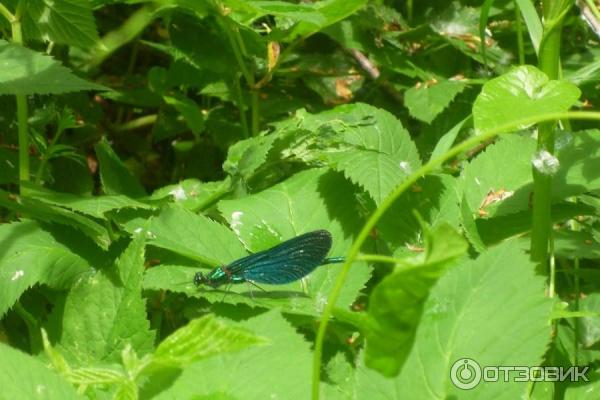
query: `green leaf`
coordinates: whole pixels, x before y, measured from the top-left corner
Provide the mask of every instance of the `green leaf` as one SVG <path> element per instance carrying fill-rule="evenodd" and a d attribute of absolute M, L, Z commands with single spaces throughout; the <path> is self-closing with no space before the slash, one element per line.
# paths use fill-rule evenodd
<path fill-rule="evenodd" d="M 149 198 L 149 200 L 158 200 L 170 197 L 177 203 L 188 210 L 195 211 L 201 210 L 207 207 L 224 195 L 230 190 L 231 182 L 229 178 L 215 182 L 202 182 L 196 179 L 186 179 L 176 184 L 168 185 L 156 190 Z"/>
<path fill-rule="evenodd" d="M 502 216 L 530 209 L 530 197 L 533 190 L 532 166 L 536 145 L 535 139 L 525 136 L 512 135 L 502 137 L 498 142 L 489 146 L 465 167 L 461 176 L 463 190 L 471 210 L 478 210 L 479 216 L 489 218 Z M 588 130 L 575 133 L 561 132 L 556 135 L 556 157 L 558 161 L 558 170 L 553 177 L 552 199 L 554 203 L 559 203 L 570 197 L 600 189 L 600 169 L 592 167 L 594 160 L 600 157 L 600 130 Z"/>
<path fill-rule="evenodd" d="M 35 199 L 24 196 L 15 195 L 0 190 L 0 205 L 7 208 L 44 222 L 53 222 L 72 227 L 82 232 L 93 240 L 102 248 L 106 250 L 111 242 L 107 231 L 104 226 L 93 220 L 77 213 L 54 205 L 49 205 Z"/>
<path fill-rule="evenodd" d="M 423 246 L 423 228 L 421 220 L 425 221 L 433 228 L 443 225 L 450 225 L 458 230 L 461 220 L 461 215 L 459 207 L 459 181 L 452 176 L 440 174 L 426 176 L 402 195 L 386 212 L 386 216 L 378 224 L 378 232 L 396 256 L 401 256 L 402 253 L 407 253 L 411 247 L 418 248 Z M 419 213 L 417 218 L 414 214 Z"/>
<path fill-rule="evenodd" d="M 374 288 L 369 301 L 367 329 L 365 333 L 367 345 L 365 355 L 366 365 L 377 370 L 388 377 L 397 375 L 410 352 L 423 311 L 424 304 L 431 288 L 455 260 L 465 254 L 469 245 L 454 229 L 447 225 L 442 225 L 433 232 L 426 232 L 427 249 L 420 260 L 409 267 L 402 267 L 386 277 Z"/>
<path fill-rule="evenodd" d="M 515 2 L 518 6 L 525 23 L 527 27 L 527 31 L 531 39 L 532 44 L 537 54 L 539 52 L 539 48 L 542 38 L 544 29 L 540 18 L 538 15 L 535 5 L 531 1 L 527 0 L 515 0 Z"/>
<path fill-rule="evenodd" d="M 0 240 L 2 244 L 0 252 L 0 317 L 4 314 L 18 299 L 24 291 L 37 283 L 44 283 L 56 289 L 62 289 L 69 288 L 75 281 L 91 271 L 91 267 L 85 259 L 71 251 L 70 248 L 56 238 L 58 230 L 47 231 L 33 220 L 0 225 Z M 71 238 L 70 244 L 77 246 L 80 252 L 91 256 L 95 253 L 90 251 L 76 238 Z M 73 231 L 67 231 L 72 235 Z"/>
<path fill-rule="evenodd" d="M 313 169 L 298 173 L 285 181 L 259 193 L 239 199 L 220 201 L 218 208 L 245 245 L 252 251 L 264 250 L 274 245 L 303 233 L 318 229 L 328 229 L 333 237 L 333 244 L 330 256 L 344 255 L 351 244 L 351 237 L 359 231 L 360 221 L 356 216 L 357 206 L 351 203 L 353 188 L 340 174 L 322 169 Z M 284 285 L 264 285 L 268 292 L 254 300 L 255 304 L 275 305 L 284 306 L 292 312 L 302 312 L 311 315 L 320 313 L 333 286 L 335 279 L 339 272 L 339 265 L 327 265 L 317 269 L 304 279 L 306 286 L 305 293 L 299 293 L 301 286 L 300 281 Z M 362 263 L 358 263 L 353 266 L 352 275 L 347 279 L 337 304 L 340 307 L 347 307 L 352 303 L 370 275 L 369 268 Z M 233 288 L 237 292 L 241 289 Z"/>
<path fill-rule="evenodd" d="M 173 205 L 162 210 L 158 216 L 152 218 L 148 221 L 132 221 L 125 226 L 127 230 L 134 233 L 145 230 L 149 240 L 148 244 L 172 251 L 176 253 L 210 266 L 216 266 L 225 264 L 246 255 L 243 247 L 233 232 L 225 226 L 202 215 L 198 215 L 179 206 Z"/>
<path fill-rule="evenodd" d="M 205 127 L 205 118 L 202 113 L 200 108 L 191 98 L 179 95 L 177 96 L 165 96 L 163 97 L 166 103 L 174 107 L 183 117 L 187 125 L 195 136 L 198 137 Z"/>
<path fill-rule="evenodd" d="M 72 74 L 70 70 L 52 58 L 21 46 L 0 40 L 0 63 L 2 67 L 0 71 L 0 95 L 58 94 L 77 91 L 90 90 L 108 90 L 104 87 L 84 80 Z"/>
<path fill-rule="evenodd" d="M 129 208 L 150 210 L 154 207 L 132 199 L 122 195 L 94 196 L 83 196 L 66 193 L 57 192 L 41 187 L 24 183 L 21 187 L 26 189 L 27 196 L 34 198 L 44 203 L 58 206 L 82 213 L 100 219 L 106 219 L 106 213 Z"/>
<path fill-rule="evenodd" d="M 2 397 L 6 398 L 21 399 L 77 399 L 81 398 L 72 386 L 52 371 L 45 365 L 37 359 L 33 357 L 12 348 L 3 343 L 0 343 L 0 382 L 2 389 Z"/>
<path fill-rule="evenodd" d="M 500 47 L 497 42 L 490 37 L 486 38 L 485 60 L 482 52 L 479 29 L 479 24 L 481 9 L 466 6 L 457 1 L 452 1 L 447 8 L 437 16 L 429 19 L 433 21 L 429 24 L 432 30 L 440 35 L 440 37 L 465 55 L 482 64 L 488 65 L 497 71 L 501 71 L 508 65 L 511 60 L 512 54 Z M 443 59 L 450 63 L 448 59 L 453 55 L 445 55 Z"/>
<path fill-rule="evenodd" d="M 227 158 L 223 165 L 223 169 L 231 175 L 237 176 L 248 179 L 266 160 L 268 154 L 278 137 L 274 134 L 268 134 L 254 137 L 239 141 L 229 147 L 228 151 Z"/>
<path fill-rule="evenodd" d="M 600 319 L 597 315 L 594 317 L 590 317 L 578 318 L 576 322 L 579 326 L 579 330 L 578 331 L 579 335 L 578 339 L 585 347 L 589 348 L 600 341 Z M 581 300 L 579 304 L 581 311 L 586 311 L 600 313 L 600 293 L 591 293 Z"/>
<path fill-rule="evenodd" d="M 169 29 L 173 47 L 177 52 L 177 59 L 182 59 L 205 73 L 207 72 L 231 78 L 235 76 L 239 73 L 239 65 L 236 59 L 230 43 L 227 38 L 227 34 L 221 29 L 214 19 L 206 18 L 201 20 L 187 15 L 175 15 Z M 202 40 L 197 40 L 198 37 L 202 37 Z"/>
<path fill-rule="evenodd" d="M 237 324 L 241 328 L 248 330 L 261 337 L 267 338 L 271 343 L 261 346 L 253 346 L 231 355 L 227 354 L 202 360 L 191 365 L 182 372 L 173 385 L 156 397 L 157 400 L 170 398 L 211 398 L 216 394 L 226 398 L 247 399 L 245 400 L 272 398 L 301 399 L 310 397 L 310 374 L 312 357 L 309 345 L 301 334 L 282 317 L 279 311 L 274 310 Z"/>
<path fill-rule="evenodd" d="M 199 360 L 219 354 L 238 351 L 257 344 L 266 344 L 265 340 L 257 336 L 250 331 L 239 327 L 229 326 L 221 322 L 212 315 L 208 315 L 191 321 L 185 326 L 173 333 L 161 342 L 154 353 L 152 362 L 160 365 L 175 366 L 182 369 Z"/>
<path fill-rule="evenodd" d="M 37 37 L 45 40 L 67 45 L 76 46 L 85 49 L 89 49 L 94 46 L 99 40 L 91 5 L 88 0 L 30 0 L 27 5 L 25 16 L 25 29 L 37 32 Z"/>
<path fill-rule="evenodd" d="M 470 210 L 475 211 L 479 210 L 480 215 L 492 217 L 513 213 L 526 208 L 529 202 L 529 191 L 519 190 L 523 187 L 531 184 L 532 180 L 531 163 L 532 155 L 535 151 L 536 143 L 531 137 L 516 135 L 502 136 L 496 143 L 490 145 L 467 165 L 463 169 L 461 176 L 464 194 Z"/>
<path fill-rule="evenodd" d="M 333 168 L 344 173 L 347 178 L 364 188 L 371 196 L 377 204 L 381 203 L 394 188 L 421 165 L 417 150 L 409 135 L 400 122 L 391 114 L 386 111 L 364 104 L 354 104 L 341 106 L 315 116 L 320 120 L 329 120 L 333 122 L 337 118 L 351 118 L 356 122 L 351 125 L 346 123 L 340 128 L 341 134 L 340 142 L 347 146 L 339 151 L 327 151 L 322 154 Z"/>
<path fill-rule="evenodd" d="M 450 382 L 450 373 L 453 364 L 463 358 L 471 358 L 481 366 L 535 366 L 541 364 L 552 334 L 552 328 L 549 322 L 554 302 L 545 296 L 545 277 L 535 275 L 535 266 L 516 241 L 508 241 L 485 252 L 476 259 L 460 263 L 443 276 L 432 289 L 426 303 L 410 354 L 399 376 L 395 378 L 387 379 L 361 370 L 357 375 L 357 397 L 362 398 L 370 395 L 373 391 L 386 394 L 390 398 L 396 398 L 403 393 L 410 393 L 413 399 L 450 398 L 512 399 L 521 397 L 528 389 L 528 382 L 517 382 L 510 378 L 508 382 L 481 383 L 469 391 L 457 388 Z"/>
<path fill-rule="evenodd" d="M 465 84 L 456 80 L 443 80 L 440 82 L 436 82 L 432 84 L 427 83 L 412 87 L 405 92 L 405 104 L 411 115 L 415 118 L 430 124 L 443 110 L 447 108 L 454 98 L 465 88 Z"/>
<path fill-rule="evenodd" d="M 239 351 L 258 344 L 264 344 L 269 342 L 257 336 L 247 329 L 223 323 L 212 315 L 207 315 L 201 318 L 190 321 L 187 325 L 179 329 L 162 341 L 154 353 L 145 364 L 137 377 L 142 383 L 140 391 L 142 396 L 146 398 L 152 397 L 171 386 L 180 373 L 190 365 L 207 358 Z"/>
<path fill-rule="evenodd" d="M 124 195 L 135 198 L 143 197 L 145 194 L 145 190 L 139 182 L 131 173 L 119 158 L 105 138 L 104 139 L 95 146 L 96 155 L 99 162 L 101 180 L 105 193 L 112 195 Z"/>
<path fill-rule="evenodd" d="M 142 275 L 144 271 L 144 235 L 138 235 L 121 255 L 114 265 L 101 269 L 95 274 L 78 282 L 71 290 L 67 296 L 62 317 L 63 324 L 60 342 L 60 348 L 84 366 L 98 361 L 115 362 L 121 360 L 121 353 L 129 344 L 138 355 L 153 351 L 154 332 L 150 331 L 146 313 L 145 301 L 142 296 Z"/>
<path fill-rule="evenodd" d="M 520 123 L 522 119 L 539 117 L 553 113 L 564 112 L 576 103 L 581 93 L 577 87 L 568 81 L 560 80 L 549 80 L 545 74 L 533 66 L 521 66 L 515 68 L 503 75 L 489 81 L 483 87 L 473 106 L 474 124 L 477 133 L 481 134 L 498 127 L 510 124 L 515 124 L 514 130 L 525 129 L 534 123 Z"/>

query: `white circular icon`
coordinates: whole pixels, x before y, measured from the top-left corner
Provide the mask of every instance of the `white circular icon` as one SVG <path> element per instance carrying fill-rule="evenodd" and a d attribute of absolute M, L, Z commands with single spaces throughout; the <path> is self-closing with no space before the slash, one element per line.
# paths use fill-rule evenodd
<path fill-rule="evenodd" d="M 478 385 L 481 380 L 482 374 L 480 365 L 474 360 L 467 358 L 461 358 L 454 362 L 451 368 L 450 374 L 450 378 L 453 384 L 460 389 L 467 390 L 471 389 Z"/>

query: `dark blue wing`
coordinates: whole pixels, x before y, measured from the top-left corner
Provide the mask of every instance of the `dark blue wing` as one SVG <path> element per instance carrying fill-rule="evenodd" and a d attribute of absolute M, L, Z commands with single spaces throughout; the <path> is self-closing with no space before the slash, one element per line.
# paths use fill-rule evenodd
<path fill-rule="evenodd" d="M 302 278 L 314 270 L 317 266 L 321 265 L 329 252 L 332 244 L 331 234 L 325 230 L 317 230 L 293 238 L 265 251 L 259 252 L 235 261 L 225 267 L 230 273 L 258 283 L 273 284 L 285 284 Z"/>

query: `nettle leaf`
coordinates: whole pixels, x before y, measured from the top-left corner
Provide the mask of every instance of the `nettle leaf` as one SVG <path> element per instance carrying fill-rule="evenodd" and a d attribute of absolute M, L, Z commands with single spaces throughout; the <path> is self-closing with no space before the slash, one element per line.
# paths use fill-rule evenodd
<path fill-rule="evenodd" d="M 587 348 L 589 348 L 600 341 L 600 320 L 597 315 L 596 317 L 588 317 L 578 318 L 575 322 L 580 326 L 578 331 L 579 335 L 578 340 Z M 587 311 L 596 313 L 600 313 L 600 293 L 591 293 L 580 301 L 580 307 L 579 311 Z"/>
<path fill-rule="evenodd" d="M 175 95 L 171 96 L 163 96 L 166 103 L 174 107 L 183 117 L 187 125 L 195 136 L 199 137 L 200 133 L 204 130 L 205 124 L 205 117 L 202 113 L 200 107 L 191 99 L 182 95 Z"/>
<path fill-rule="evenodd" d="M 83 196 L 66 193 L 56 192 L 45 188 L 24 183 L 21 188 L 26 188 L 26 193 L 28 197 L 34 198 L 44 203 L 58 206 L 82 213 L 100 219 L 105 219 L 108 212 L 113 211 L 117 211 L 129 208 L 150 210 L 154 208 L 149 205 L 135 200 L 122 195 L 92 196 Z"/>
<path fill-rule="evenodd" d="M 465 167 L 461 176 L 465 196 L 471 210 L 479 210 L 480 216 L 491 218 L 498 217 L 530 209 L 530 197 L 533 190 L 532 161 L 535 156 L 536 141 L 532 138 L 514 135 L 503 137 L 480 154 Z M 553 177 L 553 202 L 558 203 L 570 197 L 600 189 L 600 170 L 592 166 L 600 156 L 600 130 L 590 130 L 573 133 L 565 132 L 559 133 L 556 138 L 556 157 L 560 168 Z"/>
<path fill-rule="evenodd" d="M 410 188 L 386 211 L 386 216 L 378 222 L 377 229 L 382 238 L 396 255 L 408 252 L 409 248 L 418 248 L 423 246 L 422 224 L 414 213 L 434 228 L 442 224 L 446 224 L 458 229 L 461 221 L 461 215 L 459 206 L 460 194 L 459 181 L 450 175 L 439 175 L 428 175 Z"/>
<path fill-rule="evenodd" d="M 169 29 L 173 47 L 178 51 L 177 58 L 181 58 L 198 69 L 204 71 L 209 71 L 220 76 L 234 77 L 239 71 L 239 67 L 227 36 L 219 27 L 215 20 L 210 18 L 206 18 L 201 20 L 187 15 L 175 15 Z M 202 37 L 204 40 L 197 40 L 197 37 Z"/>
<path fill-rule="evenodd" d="M 94 17 L 92 13 L 92 6 L 88 0 L 30 0 L 26 9 L 24 22 L 26 30 L 37 33 L 36 38 L 41 38 L 45 40 L 68 45 L 76 46 L 81 48 L 88 49 L 96 45 L 99 40 Z"/>
<path fill-rule="evenodd" d="M 231 175 L 239 176 L 248 179 L 266 160 L 268 154 L 278 136 L 274 134 L 268 134 L 254 137 L 239 141 L 229 147 L 228 151 L 227 158 L 223 165 L 223 169 Z"/>
<path fill-rule="evenodd" d="M 202 182 L 196 179 L 186 179 L 176 184 L 168 185 L 156 190 L 148 199 L 151 200 L 161 200 L 169 197 L 175 202 L 187 209 L 193 211 L 204 209 L 230 190 L 231 184 L 231 180 L 227 178 L 221 181 L 211 182 Z"/>
<path fill-rule="evenodd" d="M 174 366 L 184 368 L 196 361 L 218 354 L 238 351 L 253 345 L 266 343 L 267 342 L 246 329 L 227 325 L 220 321 L 212 315 L 208 315 L 191 321 L 185 326 L 177 330 L 161 342 L 154 353 L 152 363 Z"/>
<path fill-rule="evenodd" d="M 501 137 L 497 142 L 489 146 L 467 165 L 463 170 L 460 178 L 464 195 L 471 211 L 481 210 L 480 214 L 492 217 L 513 213 L 528 207 L 530 192 L 518 189 L 532 183 L 531 160 L 536 148 L 536 143 L 534 139 L 527 136 L 511 135 Z"/>
<path fill-rule="evenodd" d="M 101 269 L 95 274 L 78 282 L 71 290 L 67 296 L 64 307 L 62 332 L 60 340 L 61 349 L 84 365 L 100 361 L 115 362 L 121 360 L 121 352 L 130 345 L 137 354 L 145 354 L 153 351 L 154 332 L 150 330 L 146 314 L 145 301 L 142 296 L 142 277 L 144 270 L 144 234 L 136 236 L 114 265 Z"/>
<path fill-rule="evenodd" d="M 191 365 L 178 377 L 173 385 L 154 398 L 158 399 L 187 398 L 212 398 L 213 394 L 224 396 L 224 398 L 250 399 L 281 398 L 298 399 L 310 397 L 310 376 L 312 356 L 309 343 L 284 319 L 279 311 L 274 310 L 236 324 L 237 326 L 269 340 L 268 344 L 250 347 L 231 355 L 227 354 L 202 360 Z"/>
<path fill-rule="evenodd" d="M 55 372 L 51 370 L 38 359 L 15 349 L 3 343 L 0 344 L 0 383 L 3 398 L 26 399 L 79 399 L 81 398 L 77 393 L 71 384 L 59 377 Z"/>
<path fill-rule="evenodd" d="M 431 123 L 452 101 L 465 88 L 465 84 L 457 80 L 444 80 L 440 82 L 420 84 L 418 86 L 412 87 L 405 92 L 405 104 L 408 109 L 411 116 L 424 122 Z"/>
<path fill-rule="evenodd" d="M 246 255 L 243 246 L 232 231 L 225 226 L 202 215 L 195 214 L 177 205 L 173 205 L 162 210 L 158 216 L 152 217 L 149 221 L 141 220 L 135 220 L 126 224 L 126 229 L 133 233 L 145 230 L 148 239 L 148 244 L 171 251 L 210 266 L 222 265 Z"/>
<path fill-rule="evenodd" d="M 486 251 L 476 259 L 462 262 L 443 276 L 432 289 L 426 302 L 412 349 L 399 375 L 395 378 L 385 378 L 359 367 L 357 374 L 358 398 L 374 392 L 382 392 L 391 398 L 401 397 L 402 393 L 411 393 L 414 399 L 449 398 L 464 398 L 466 393 L 473 398 L 517 399 L 526 393 L 529 383 L 510 380 L 506 382 L 481 383 L 467 392 L 455 386 L 450 382 L 450 372 L 453 364 L 462 358 L 471 358 L 481 366 L 523 365 L 530 366 L 540 365 L 552 335 L 552 329 L 549 323 L 553 307 L 553 301 L 545 296 L 545 277 L 535 275 L 535 266 L 516 241 L 508 241 Z"/>
<path fill-rule="evenodd" d="M 465 55 L 480 63 L 489 65 L 499 72 L 511 62 L 512 54 L 500 47 L 497 42 L 490 37 L 485 38 L 485 60 L 481 48 L 481 42 L 479 30 L 480 9 L 472 7 L 465 6 L 455 0 L 454 2 L 449 2 L 449 6 L 439 15 L 433 19 L 430 25 L 431 29 L 439 35 L 452 46 Z"/>
<path fill-rule="evenodd" d="M 247 329 L 222 322 L 210 314 L 191 321 L 185 326 L 179 329 L 163 340 L 138 375 L 138 380 L 142 382 L 140 391 L 143 398 L 150 398 L 169 387 L 182 371 L 190 365 L 206 358 L 242 350 L 252 346 L 268 343 L 268 341 L 256 335 Z"/>
<path fill-rule="evenodd" d="M 108 90 L 104 87 L 84 80 L 75 75 L 68 69 L 50 57 L 21 46 L 0 40 L 0 63 L 2 67 L 0 73 L 0 95 L 9 95 L 56 94 L 88 90 Z"/>
<path fill-rule="evenodd" d="M 303 233 L 318 229 L 328 229 L 333 237 L 333 244 L 330 256 L 344 255 L 351 244 L 351 237 L 360 229 L 360 220 L 356 216 L 358 209 L 352 200 L 353 187 L 340 174 L 324 169 L 313 169 L 298 173 L 285 181 L 259 193 L 239 199 L 220 201 L 218 208 L 245 245 L 252 251 L 268 249 L 274 245 Z M 339 270 L 339 265 L 329 265 L 318 268 L 305 279 L 306 289 L 302 294 L 300 281 L 284 285 L 263 285 L 268 292 L 253 296 L 255 304 L 270 306 L 284 306 L 289 311 L 299 313 L 317 314 L 322 311 Z M 342 291 L 337 306 L 346 307 L 352 303 L 370 276 L 370 270 L 364 263 L 356 263 Z M 238 285 L 231 291 L 240 292 L 248 292 L 244 285 Z"/>
<path fill-rule="evenodd" d="M 64 208 L 46 204 L 38 200 L 23 196 L 11 194 L 0 190 L 0 205 L 23 214 L 29 217 L 37 219 L 43 222 L 52 222 L 72 227 L 80 231 L 93 240 L 102 248 L 106 250 L 111 242 L 107 231 L 105 227 L 96 221 Z"/>
<path fill-rule="evenodd" d="M 99 161 L 100 175 L 103 188 L 106 193 L 112 195 L 125 195 L 130 197 L 137 198 L 145 196 L 145 190 L 136 178 L 132 174 L 111 147 L 105 138 L 95 146 L 96 155 Z"/>
<path fill-rule="evenodd" d="M 410 352 L 423 311 L 424 304 L 432 287 L 456 259 L 463 256 L 468 249 L 468 243 L 449 225 L 441 225 L 437 230 L 426 233 L 427 246 L 421 260 L 410 267 L 404 266 L 382 280 L 373 290 L 370 297 L 367 318 L 365 364 L 387 376 L 397 375 Z"/>
<path fill-rule="evenodd" d="M 381 203 L 393 189 L 409 175 L 421 166 L 421 162 L 416 147 L 412 141 L 409 134 L 395 117 L 386 111 L 364 104 L 352 104 L 338 107 L 318 115 L 319 120 L 328 119 L 333 121 L 337 117 L 351 116 L 355 121 L 363 121 L 362 123 L 344 124 L 340 131 L 341 138 L 336 139 L 347 146 L 339 151 L 324 151 L 323 155 L 333 168 L 344 173 L 348 179 L 366 189 L 377 204 Z"/>
<path fill-rule="evenodd" d="M 520 66 L 486 83 L 483 87 L 473 106 L 474 124 L 476 132 L 480 134 L 503 125 L 515 124 L 515 129 L 525 129 L 534 123 L 519 123 L 523 119 L 546 115 L 566 111 L 577 102 L 581 92 L 574 84 L 563 80 L 549 80 L 545 74 L 533 66 Z"/>
<path fill-rule="evenodd" d="M 58 241 L 55 236 L 60 229 L 55 229 L 51 231 L 43 229 L 36 221 L 26 221 L 0 225 L 0 243 L 2 243 L 2 250 L 0 254 L 0 317 L 15 303 L 25 290 L 38 283 L 46 284 L 55 289 L 67 289 L 79 278 L 92 271 L 89 263 L 79 255 L 72 252 L 62 241 Z M 91 256 L 97 254 L 88 249 L 75 237 L 70 244 L 76 244 L 81 252 Z M 73 235 L 73 231 L 68 231 L 67 235 Z"/>

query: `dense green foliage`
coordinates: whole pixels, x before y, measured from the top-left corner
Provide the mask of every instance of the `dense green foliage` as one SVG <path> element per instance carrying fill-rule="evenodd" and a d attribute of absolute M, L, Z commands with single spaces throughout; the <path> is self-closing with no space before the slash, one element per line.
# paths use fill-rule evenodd
<path fill-rule="evenodd" d="M 600 390 L 600 221 L 600 113 L 593 111 L 600 102 L 600 13 L 592 0 L 403 1 L 367 0 L 275 1 L 235 0 L 0 0 L 0 394 L 0 398 L 183 399 L 500 399 L 598 399 Z M 245 284 L 220 289 L 193 286 L 193 276 L 315 229 L 326 229 L 334 236 L 330 256 L 346 256 L 346 263 L 319 267 L 302 281 L 257 289 Z M 481 383 L 468 391 L 450 382 L 453 363 L 467 357 L 484 366 L 587 366 L 587 382 L 525 382 L 512 379 Z"/>

